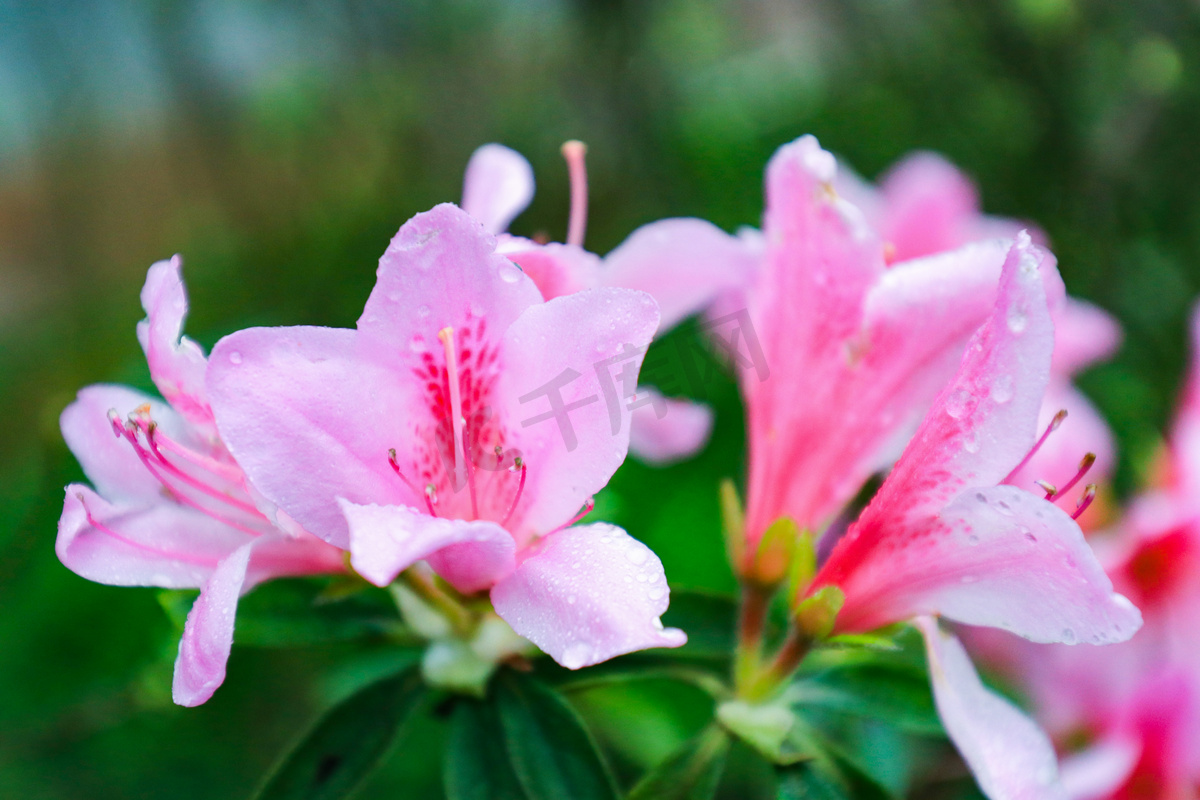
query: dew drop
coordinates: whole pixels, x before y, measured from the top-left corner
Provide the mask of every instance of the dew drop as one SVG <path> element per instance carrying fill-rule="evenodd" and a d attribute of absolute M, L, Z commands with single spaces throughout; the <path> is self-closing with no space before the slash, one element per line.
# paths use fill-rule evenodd
<path fill-rule="evenodd" d="M 416 310 L 416 315 L 421 318 L 427 318 L 431 313 L 431 308 L 427 305 L 420 305 Z"/>
<path fill-rule="evenodd" d="M 980 449 L 980 445 L 978 435 L 974 432 L 970 432 L 963 441 L 963 449 L 968 453 L 977 453 Z"/>
<path fill-rule="evenodd" d="M 1026 531 L 1024 534 L 1024 538 L 1028 541 L 1032 543 L 1036 543 L 1038 541 L 1036 536 L 1032 532 Z"/>
<path fill-rule="evenodd" d="M 1004 501 L 998 501 L 996 504 L 996 508 L 1003 514 L 1006 516 L 1012 516 L 1015 514 L 1009 504 Z"/>
<path fill-rule="evenodd" d="M 978 544 L 980 540 L 979 536 L 974 533 L 969 533 L 966 538 L 968 543 L 973 546 Z"/>
<path fill-rule="evenodd" d="M 660 587 L 654 587 L 649 589 L 647 593 L 647 597 L 651 600 L 657 600 L 662 598 L 664 594 L 664 590 Z"/>
<path fill-rule="evenodd" d="M 520 278 L 522 273 L 519 267 L 511 262 L 507 261 L 499 267 L 499 273 L 502 280 L 508 283 L 516 283 Z"/>
<path fill-rule="evenodd" d="M 1007 316 L 1007 324 L 1010 331 L 1015 334 L 1021 334 L 1025 329 L 1028 322 L 1028 318 L 1026 310 L 1021 305 L 1014 305 L 1009 310 Z"/>
<path fill-rule="evenodd" d="M 229 354 L 229 360 L 232 364 L 237 365 L 241 365 L 243 358 L 240 352 L 234 351 Z"/>
<path fill-rule="evenodd" d="M 567 600 L 568 604 L 572 605 L 576 603 L 576 596 L 574 595 L 568 595 Z"/>
<path fill-rule="evenodd" d="M 647 559 L 647 550 L 642 547 L 632 547 L 626 551 L 626 557 L 631 563 L 639 565 L 644 563 Z"/>
<path fill-rule="evenodd" d="M 1073 629 L 1067 628 L 1062 631 L 1061 639 L 1063 643 L 1070 645 L 1076 643 L 1077 639 L 1076 635 Z"/>
<path fill-rule="evenodd" d="M 970 398 L 970 394 L 968 390 L 964 388 L 958 388 L 952 392 L 946 400 L 945 409 L 946 413 L 951 417 L 955 419 L 961 419 L 967 414 Z"/>

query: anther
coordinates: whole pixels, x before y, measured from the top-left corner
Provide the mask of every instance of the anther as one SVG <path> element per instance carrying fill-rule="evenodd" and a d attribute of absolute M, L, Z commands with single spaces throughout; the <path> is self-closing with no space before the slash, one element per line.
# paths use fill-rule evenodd
<path fill-rule="evenodd" d="M 1049 500 L 1055 496 L 1058 491 L 1054 485 L 1046 481 L 1039 479 L 1035 479 L 1034 483 L 1046 492 L 1045 499 Z"/>
<path fill-rule="evenodd" d="M 1097 488 L 1095 484 L 1087 484 L 1084 495 L 1080 500 L 1077 505 L 1076 511 L 1071 515 L 1073 519 L 1077 520 L 1092 503 L 1096 495 Z"/>
<path fill-rule="evenodd" d="M 438 502 L 437 498 L 436 487 L 431 483 L 426 485 L 424 493 L 426 501 L 427 508 L 431 516 L 438 516 L 434 508 L 434 507 Z"/>
<path fill-rule="evenodd" d="M 396 450 L 393 448 L 388 449 L 388 461 L 390 466 L 397 475 L 414 494 L 421 494 L 414 484 L 403 474 L 398 463 Z"/>
<path fill-rule="evenodd" d="M 1001 483 L 1009 483 L 1018 472 L 1025 467 L 1045 442 L 1053 431 L 1057 429 L 1067 417 L 1068 413 L 1065 408 L 1055 414 L 1045 431 L 1021 461 L 1005 478 Z"/>
<path fill-rule="evenodd" d="M 1061 489 L 1054 493 L 1053 497 L 1057 497 L 1065 494 L 1071 490 L 1084 476 L 1096 461 L 1096 455 L 1093 453 L 1087 453 L 1080 462 L 1078 470 L 1075 476 L 1068 481 Z"/>
<path fill-rule="evenodd" d="M 585 157 L 587 148 L 583 142 L 576 140 L 569 140 L 562 145 L 561 152 L 568 165 L 571 198 L 569 223 L 566 243 L 582 247 L 586 228 L 588 193 Z"/>

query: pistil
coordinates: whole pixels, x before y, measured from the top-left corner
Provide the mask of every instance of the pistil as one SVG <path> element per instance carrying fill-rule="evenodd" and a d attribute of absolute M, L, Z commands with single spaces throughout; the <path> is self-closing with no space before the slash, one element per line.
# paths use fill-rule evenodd
<path fill-rule="evenodd" d="M 469 484 L 473 516 L 478 519 L 478 513 L 473 472 L 470 467 L 464 434 L 465 420 L 463 413 L 456 349 L 454 343 L 454 331 L 452 327 L 447 327 L 438 332 L 438 338 L 442 341 L 446 359 L 448 387 L 450 396 L 454 467 L 454 486 L 457 491 L 465 482 Z"/>
<path fill-rule="evenodd" d="M 586 145 L 579 140 L 569 140 L 562 145 L 561 151 L 568 166 L 570 185 L 570 212 L 566 244 L 582 247 L 584 240 L 586 226 L 588 195 L 587 177 L 585 161 Z"/>
<path fill-rule="evenodd" d="M 1036 442 L 1031 449 L 1020 462 L 1004 479 L 1001 483 L 1010 483 L 1015 475 L 1016 475 L 1024 468 L 1043 445 L 1053 431 L 1057 429 L 1066 418 L 1068 413 L 1066 409 L 1061 409 L 1053 418 L 1042 435 Z"/>

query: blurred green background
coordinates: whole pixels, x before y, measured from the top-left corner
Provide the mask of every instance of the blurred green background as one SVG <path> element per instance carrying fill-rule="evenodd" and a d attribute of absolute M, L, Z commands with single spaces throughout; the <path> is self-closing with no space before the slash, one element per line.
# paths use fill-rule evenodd
<path fill-rule="evenodd" d="M 727 228 L 758 223 L 763 164 L 777 146 L 807 131 L 869 178 L 914 147 L 940 150 L 976 178 L 988 212 L 1035 220 L 1048 232 L 1070 291 L 1115 312 L 1127 332 L 1120 355 L 1080 380 L 1115 427 L 1122 453 L 1117 492 L 1134 489 L 1169 417 L 1186 359 L 1185 321 L 1200 279 L 1200 3 L 1053 0 L 822 2 L 479 0 L 316 2 L 0 0 L 0 522 L 0 796 L 51 798 L 243 797 L 319 709 L 394 662 L 394 654 L 371 644 L 272 650 L 235 647 L 225 686 L 199 710 L 171 706 L 168 686 L 176 634 L 152 591 L 90 584 L 61 567 L 52 549 L 64 485 L 82 475 L 58 435 L 57 416 L 79 387 L 104 380 L 151 388 L 134 333 L 144 272 L 151 262 L 181 251 L 192 301 L 188 332 L 206 346 L 251 323 L 352 325 L 373 283 L 376 260 L 402 221 L 442 200 L 458 200 L 465 161 L 478 144 L 498 140 L 526 154 L 539 179 L 538 198 L 512 229 L 563 238 L 568 186 L 557 146 L 568 137 L 588 141 L 591 186 L 590 249 L 605 253 L 638 225 L 664 216 L 699 215 Z M 599 507 L 659 551 L 675 585 L 729 589 L 716 523 L 715 482 L 741 471 L 742 443 L 737 396 L 727 381 L 712 388 L 720 419 L 714 443 L 698 460 L 662 471 L 627 463 Z M 651 687 L 618 698 L 576 697 L 594 727 L 624 731 L 624 757 L 653 760 L 702 724 L 707 711 L 689 696 L 658 712 Z M 362 797 L 438 797 L 441 723 L 435 714 L 405 736 Z"/>

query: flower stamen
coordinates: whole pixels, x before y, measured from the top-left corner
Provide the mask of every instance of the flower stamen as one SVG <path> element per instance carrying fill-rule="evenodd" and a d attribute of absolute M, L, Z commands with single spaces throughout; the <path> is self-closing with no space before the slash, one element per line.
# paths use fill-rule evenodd
<path fill-rule="evenodd" d="M 501 523 L 502 527 L 506 526 L 510 520 L 517 506 L 522 495 L 526 480 L 527 470 L 527 465 L 520 456 L 515 456 L 513 467 L 520 470 L 520 474 L 518 486 L 510 505 Z"/>
<path fill-rule="evenodd" d="M 1096 461 L 1096 455 L 1093 453 L 1087 453 L 1081 461 L 1076 475 L 1072 478 L 1060 489 L 1047 495 L 1047 499 L 1054 500 L 1070 491 L 1085 475 Z"/>
<path fill-rule="evenodd" d="M 1097 488 L 1096 484 L 1088 484 L 1082 497 L 1077 504 L 1075 512 L 1071 514 L 1072 519 L 1077 520 L 1091 504 L 1096 496 Z"/>
<path fill-rule="evenodd" d="M 1057 429 L 1067 417 L 1068 413 L 1065 408 L 1056 413 L 1043 434 L 1035 443 L 1031 449 L 1020 462 L 1004 479 L 1001 483 L 1010 483 L 1016 474 L 1017 474 L 1024 468 L 1043 445 L 1053 431 Z"/>

